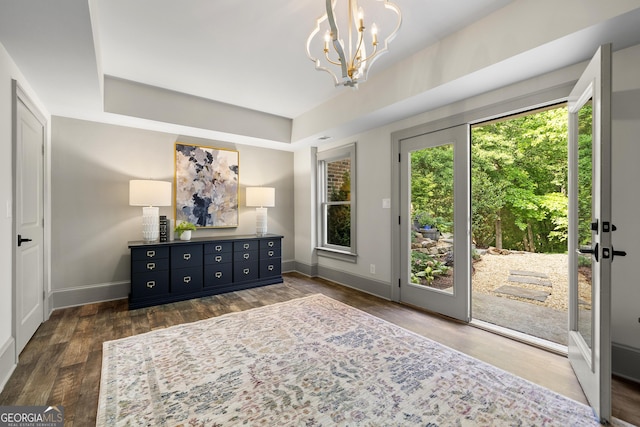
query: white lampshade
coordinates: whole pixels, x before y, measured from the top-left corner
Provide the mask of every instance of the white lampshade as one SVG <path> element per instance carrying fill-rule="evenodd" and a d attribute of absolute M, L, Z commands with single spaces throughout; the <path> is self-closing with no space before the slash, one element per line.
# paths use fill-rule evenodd
<path fill-rule="evenodd" d="M 132 206 L 171 206 L 172 202 L 171 198 L 172 194 L 172 182 L 149 180 L 130 180 L 129 204 Z"/>
<path fill-rule="evenodd" d="M 246 187 L 246 206 L 251 207 L 275 207 L 275 188 L 269 187 Z"/>
<path fill-rule="evenodd" d="M 144 241 L 149 242 L 153 242 L 159 240 L 159 210 L 158 206 L 171 206 L 172 186 L 171 182 L 148 180 L 130 180 L 129 204 L 132 206 L 143 206 L 142 227 L 142 233 Z"/>
<path fill-rule="evenodd" d="M 246 205 L 249 207 L 256 207 L 256 234 L 259 236 L 264 236 L 267 232 L 267 207 L 275 207 L 275 189 L 270 187 L 246 187 Z"/>

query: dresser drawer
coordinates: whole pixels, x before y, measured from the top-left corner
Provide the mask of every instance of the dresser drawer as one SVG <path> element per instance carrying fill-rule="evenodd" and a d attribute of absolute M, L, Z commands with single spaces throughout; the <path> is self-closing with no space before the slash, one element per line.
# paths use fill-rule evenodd
<path fill-rule="evenodd" d="M 169 247 L 155 247 L 151 248 L 135 248 L 131 249 L 131 257 L 132 261 L 143 260 L 154 260 L 164 258 L 169 258 Z"/>
<path fill-rule="evenodd" d="M 205 265 L 204 270 L 204 287 L 212 287 L 224 285 L 229 284 L 233 282 L 233 263 L 226 263 L 219 265 Z"/>
<path fill-rule="evenodd" d="M 256 251 L 252 251 L 234 252 L 234 262 L 256 261 L 257 262 L 259 257 L 259 253 L 256 249 Z"/>
<path fill-rule="evenodd" d="M 276 247 L 278 248 L 274 248 L 262 249 L 260 251 L 260 259 L 263 260 L 267 259 L 280 258 L 281 256 L 281 251 L 280 247 Z"/>
<path fill-rule="evenodd" d="M 268 260 L 262 260 L 260 263 L 260 278 L 275 276 L 279 276 L 281 273 L 281 269 L 282 263 L 280 258 L 276 258 Z"/>
<path fill-rule="evenodd" d="M 131 293 L 136 299 L 140 298 L 159 297 L 163 295 L 167 295 L 169 292 L 169 275 L 168 271 L 154 271 L 156 272 L 142 273 L 133 273 L 131 283 Z"/>
<path fill-rule="evenodd" d="M 257 240 L 245 240 L 247 241 L 242 241 L 232 242 L 234 243 L 233 247 L 235 252 L 257 251 L 259 248 L 259 241 Z"/>
<path fill-rule="evenodd" d="M 200 291 L 203 287 L 203 270 L 201 266 L 200 267 L 196 267 L 176 269 L 172 269 L 171 273 L 171 289 L 170 287 L 171 294 L 186 294 Z"/>
<path fill-rule="evenodd" d="M 203 245 L 199 244 L 195 244 L 191 245 L 185 245 L 173 246 L 171 249 L 171 270 L 198 266 L 203 266 Z"/>
<path fill-rule="evenodd" d="M 233 250 L 233 242 L 222 242 L 218 243 L 209 243 L 204 245 L 204 254 L 210 254 L 232 252 Z"/>
<path fill-rule="evenodd" d="M 281 246 L 281 239 L 279 238 L 276 238 L 272 239 L 264 239 L 260 240 L 260 249 L 261 251 L 267 249 L 280 250 Z"/>
<path fill-rule="evenodd" d="M 234 273 L 233 278 L 234 282 L 242 282 L 259 278 L 259 263 L 257 260 L 253 261 L 233 262 L 234 269 Z"/>
<path fill-rule="evenodd" d="M 233 262 L 233 252 L 223 252 L 221 253 L 205 253 L 204 258 L 204 265 L 213 265 L 229 263 Z"/>
<path fill-rule="evenodd" d="M 163 259 L 137 260 L 132 261 L 131 269 L 133 273 L 140 273 L 156 271 L 169 270 L 169 261 L 168 257 Z"/>

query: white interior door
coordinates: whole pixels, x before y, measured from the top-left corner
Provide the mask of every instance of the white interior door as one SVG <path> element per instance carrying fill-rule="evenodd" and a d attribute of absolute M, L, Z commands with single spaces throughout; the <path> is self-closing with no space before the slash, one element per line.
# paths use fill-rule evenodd
<path fill-rule="evenodd" d="M 44 229 L 43 218 L 44 214 L 43 197 L 43 157 L 45 134 L 45 122 L 30 104 L 14 81 L 15 129 L 15 197 L 15 226 L 16 230 L 15 245 L 15 307 L 16 349 L 18 355 L 44 320 Z"/>
<path fill-rule="evenodd" d="M 611 239 L 614 228 L 611 222 L 611 44 L 600 47 L 572 91 L 569 100 L 569 211 L 570 221 L 569 242 L 570 264 L 569 278 L 570 284 L 569 359 L 590 404 L 603 422 L 609 421 L 611 416 L 611 339 L 610 334 L 611 312 L 611 263 L 614 256 Z"/>
<path fill-rule="evenodd" d="M 466 124 L 406 139 L 400 142 L 400 278 L 399 301 L 426 309 L 468 322 L 470 318 L 470 220 L 469 173 L 470 127 Z"/>

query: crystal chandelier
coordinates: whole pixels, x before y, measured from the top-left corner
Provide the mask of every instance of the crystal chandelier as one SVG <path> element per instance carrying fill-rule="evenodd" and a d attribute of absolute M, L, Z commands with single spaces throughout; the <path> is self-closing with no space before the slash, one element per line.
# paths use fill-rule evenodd
<path fill-rule="evenodd" d="M 401 24 L 402 18 L 399 8 L 388 0 L 369 0 L 367 15 L 372 23 L 369 34 L 365 33 L 365 17 L 363 8 L 358 6 L 358 0 L 326 0 L 326 13 L 317 20 L 316 28 L 312 31 L 307 40 L 307 55 L 315 64 L 316 69 L 328 72 L 333 77 L 335 86 L 346 86 L 357 88 L 358 83 L 366 80 L 369 69 L 375 60 L 388 50 L 388 44 L 395 36 Z M 373 19 L 379 19 L 394 30 L 390 32 L 381 32 Z M 338 2 L 346 7 L 336 14 L 336 6 Z M 324 33 L 324 41 L 314 40 L 320 33 Z"/>

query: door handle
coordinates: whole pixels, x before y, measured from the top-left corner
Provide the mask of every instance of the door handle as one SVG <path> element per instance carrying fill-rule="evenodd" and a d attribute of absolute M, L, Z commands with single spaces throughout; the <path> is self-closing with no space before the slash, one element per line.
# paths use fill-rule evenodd
<path fill-rule="evenodd" d="M 618 256 L 622 256 L 623 257 L 627 255 L 626 251 L 622 251 L 614 250 L 612 246 L 612 262 L 616 255 Z"/>
<path fill-rule="evenodd" d="M 33 239 L 24 238 L 19 234 L 18 233 L 17 240 L 17 244 L 19 248 L 24 242 L 31 242 L 32 240 Z"/>
<path fill-rule="evenodd" d="M 598 243 L 596 243 L 595 248 L 580 248 L 576 251 L 581 254 L 593 254 L 597 263 L 599 260 L 599 256 L 598 251 L 599 253 L 599 247 Z"/>

